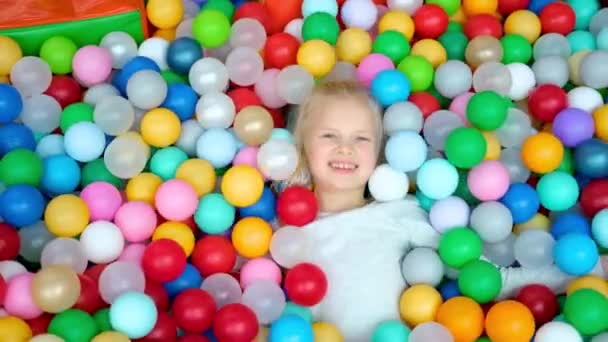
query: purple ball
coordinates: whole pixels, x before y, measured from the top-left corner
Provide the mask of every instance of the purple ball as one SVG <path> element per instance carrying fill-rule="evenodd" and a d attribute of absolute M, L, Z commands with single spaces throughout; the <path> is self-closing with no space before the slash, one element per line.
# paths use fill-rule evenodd
<path fill-rule="evenodd" d="M 567 147 L 574 147 L 586 140 L 592 138 L 595 130 L 594 121 L 590 113 L 577 108 L 566 108 L 559 112 L 553 121 L 552 130 L 556 137 Z"/>

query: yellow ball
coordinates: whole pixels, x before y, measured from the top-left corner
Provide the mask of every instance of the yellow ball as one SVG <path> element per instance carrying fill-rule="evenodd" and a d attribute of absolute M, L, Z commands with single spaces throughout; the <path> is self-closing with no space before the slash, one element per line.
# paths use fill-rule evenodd
<path fill-rule="evenodd" d="M 0 342 L 21 342 L 26 341 L 32 337 L 32 332 L 29 326 L 26 322 L 21 319 L 14 316 L 8 316 L 0 318 Z"/>
<path fill-rule="evenodd" d="M 181 0 L 149 0 L 146 8 L 149 21 L 156 27 L 162 29 L 174 28 L 179 24 L 183 17 L 184 13 L 183 5 Z"/>
<path fill-rule="evenodd" d="M 567 296 L 574 292 L 580 289 L 592 289 L 602 294 L 608 299 L 608 281 L 598 276 L 594 275 L 588 275 L 577 278 L 568 284 L 567 291 Z"/>
<path fill-rule="evenodd" d="M 195 238 L 194 234 L 191 229 L 187 224 L 181 222 L 171 221 L 167 221 L 158 226 L 154 232 L 152 236 L 153 241 L 161 239 L 169 239 L 174 241 L 181 246 L 187 256 L 190 256 L 193 250 L 195 243 Z"/>
<path fill-rule="evenodd" d="M 113 331 L 107 331 L 100 334 L 93 338 L 91 342 L 130 342 L 131 340 L 125 335 L 121 333 Z"/>
<path fill-rule="evenodd" d="M 603 105 L 595 110 L 593 113 L 593 117 L 595 125 L 595 135 L 600 139 L 607 143 L 608 139 L 608 105 Z"/>
<path fill-rule="evenodd" d="M 4 75 L 0 75 L 0 83 L 9 84 L 10 82 L 10 81 L 9 77 Z"/>
<path fill-rule="evenodd" d="M 541 23 L 539 18 L 532 12 L 528 10 L 517 10 L 508 16 L 504 24 L 505 34 L 519 34 L 526 38 L 530 43 L 534 43 L 537 40 L 541 33 Z"/>
<path fill-rule="evenodd" d="M 76 237 L 85 229 L 89 222 L 89 210 L 86 204 L 80 197 L 70 194 L 63 194 L 52 199 L 48 204 L 45 210 L 44 217 L 45 222 L 49 231 L 56 236 L 61 237 Z"/>
<path fill-rule="evenodd" d="M 431 321 L 434 321 L 437 312 L 442 302 L 442 298 L 439 292 L 434 288 L 428 285 L 418 284 L 406 289 L 402 294 L 399 303 L 401 318 L 412 328 L 419 324 Z"/>
<path fill-rule="evenodd" d="M 486 147 L 486 155 L 484 156 L 484 160 L 499 160 L 501 153 L 501 145 L 499 140 L 495 133 L 487 131 L 481 132 L 486 142 L 487 149 Z"/>
<path fill-rule="evenodd" d="M 273 231 L 269 223 L 258 217 L 247 217 L 242 219 L 235 224 L 231 235 L 233 244 L 237 252 L 242 256 L 246 258 L 255 258 L 264 256 L 268 252 Z"/>
<path fill-rule="evenodd" d="M 356 65 L 357 64 L 372 51 L 372 40 L 368 32 L 362 29 L 353 27 L 354 28 L 349 28 L 341 32 L 337 40 L 336 47 L 336 52 L 338 60 L 348 62 Z"/>
<path fill-rule="evenodd" d="M 378 24 L 378 32 L 381 33 L 388 30 L 394 30 L 402 33 L 406 37 L 408 41 L 411 41 L 414 35 L 415 27 L 414 21 L 410 15 L 406 11 L 396 10 L 392 10 L 385 13 L 380 20 Z"/>
<path fill-rule="evenodd" d="M 438 41 L 431 39 L 422 39 L 414 44 L 411 50 L 410 55 L 415 56 L 421 56 L 427 59 L 433 66 L 433 68 L 436 68 L 447 61 L 447 53 L 444 47 Z"/>
<path fill-rule="evenodd" d="M 141 123 L 141 134 L 144 141 L 148 144 L 155 147 L 166 147 L 175 143 L 179 139 L 181 132 L 181 123 L 179 118 L 175 113 L 168 109 L 164 108 L 155 108 L 144 114 Z"/>
<path fill-rule="evenodd" d="M 162 183 L 162 179 L 158 176 L 152 173 L 142 173 L 130 179 L 127 184 L 125 190 L 128 201 L 142 201 L 154 206 L 154 197 L 158 188 Z"/>
<path fill-rule="evenodd" d="M 189 159 L 180 165 L 176 172 L 176 178 L 183 180 L 190 184 L 194 189 L 200 198 L 204 195 L 213 191 L 215 187 L 217 178 L 213 166 L 208 161 L 201 159 Z"/>
<path fill-rule="evenodd" d="M 344 338 L 338 328 L 334 325 L 330 323 L 324 322 L 315 322 L 312 326 L 314 337 L 314 342 L 343 342 Z"/>
<path fill-rule="evenodd" d="M 28 341 L 30 342 L 64 342 L 65 340 L 53 334 L 41 334 L 33 337 Z"/>
<path fill-rule="evenodd" d="M 9 75 L 12 68 L 23 56 L 22 51 L 18 43 L 11 38 L 6 36 L 0 36 L 0 76 L 4 76 Z"/>
<path fill-rule="evenodd" d="M 241 164 L 231 167 L 224 175 L 221 182 L 221 191 L 227 201 L 232 205 L 236 207 L 244 207 L 249 206 L 257 202 L 261 197 L 263 192 L 264 182 L 263 177 L 258 170 L 248 165 Z"/>
<path fill-rule="evenodd" d="M 540 213 L 537 213 L 529 220 L 523 223 L 518 224 L 514 225 L 513 233 L 518 234 L 526 230 L 538 229 L 543 230 L 548 232 L 550 228 L 550 220 L 544 215 Z"/>
<path fill-rule="evenodd" d="M 467 16 L 471 16 L 479 14 L 493 14 L 497 11 L 498 7 L 498 0 L 463 0 L 462 7 Z"/>
<path fill-rule="evenodd" d="M 176 31 L 173 27 L 168 29 L 160 29 L 156 31 L 152 36 L 162 38 L 170 42 L 176 39 Z"/>
<path fill-rule="evenodd" d="M 304 42 L 300 47 L 297 54 L 297 63 L 308 71 L 313 77 L 321 77 L 327 75 L 333 68 L 336 62 L 336 53 L 333 46 L 322 40 L 315 39 Z"/>

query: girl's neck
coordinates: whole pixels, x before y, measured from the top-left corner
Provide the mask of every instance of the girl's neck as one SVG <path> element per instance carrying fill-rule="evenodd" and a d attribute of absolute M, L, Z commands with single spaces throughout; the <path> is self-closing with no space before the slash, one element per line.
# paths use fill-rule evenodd
<path fill-rule="evenodd" d="M 328 191 L 318 188 L 314 188 L 315 196 L 317 200 L 320 212 L 327 213 L 335 213 L 350 210 L 364 206 L 367 203 L 364 197 L 364 189 L 357 189 L 350 191 Z"/>

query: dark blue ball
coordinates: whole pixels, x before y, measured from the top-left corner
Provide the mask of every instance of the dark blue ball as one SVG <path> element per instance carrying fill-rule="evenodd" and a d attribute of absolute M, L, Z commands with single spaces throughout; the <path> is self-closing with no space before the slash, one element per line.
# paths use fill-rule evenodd
<path fill-rule="evenodd" d="M 608 177 L 608 145 L 596 138 L 592 138 L 582 142 L 574 149 L 574 161 L 575 169 L 582 175 L 592 178 L 599 178 Z"/>
<path fill-rule="evenodd" d="M 34 223 L 40 220 L 44 212 L 45 205 L 45 201 L 43 196 L 38 189 L 30 185 L 20 184 L 16 184 L 8 187 L 5 191 L 0 194 L 0 216 L 8 223 L 16 227 L 23 227 Z"/>
<path fill-rule="evenodd" d="M 589 222 L 585 216 L 581 214 L 573 212 L 566 212 L 561 214 L 554 218 L 550 231 L 550 232 L 556 241 L 563 236 L 570 233 L 576 233 L 583 234 L 589 236 L 591 235 L 591 226 Z"/>
<path fill-rule="evenodd" d="M 37 144 L 34 134 L 30 128 L 22 124 L 10 123 L 0 127 L 0 157 L 4 156 L 5 154 L 14 149 L 20 148 L 34 151 Z"/>
<path fill-rule="evenodd" d="M 132 75 L 139 71 L 146 70 L 154 70 L 160 73 L 160 68 L 155 61 L 147 57 L 141 56 L 137 56 L 132 59 L 123 65 L 123 67 L 120 71 L 115 74 L 112 80 L 112 83 L 121 93 L 124 97 L 126 94 L 126 90 L 128 81 Z"/>
<path fill-rule="evenodd" d="M 239 209 L 239 215 L 242 217 L 258 217 L 263 219 L 266 221 L 271 221 L 275 219 L 276 215 L 276 198 L 272 191 L 269 187 L 264 187 L 262 195 L 258 201 L 251 206 L 245 207 Z"/>
<path fill-rule="evenodd" d="M 167 96 L 161 106 L 162 107 L 169 109 L 175 113 L 180 118 L 181 122 L 192 118 L 195 112 L 197 102 L 199 98 L 196 92 L 188 85 L 181 83 L 168 84 Z"/>
<path fill-rule="evenodd" d="M 514 224 L 516 224 L 525 222 L 532 218 L 538 211 L 540 207 L 540 202 L 538 194 L 534 188 L 526 183 L 512 183 L 509 187 L 508 191 L 506 193 L 500 200 L 510 211 L 512 215 Z"/>
<path fill-rule="evenodd" d="M 442 297 L 444 301 L 446 301 L 451 298 L 458 296 L 461 294 L 458 286 L 458 282 L 455 280 L 451 280 L 447 282 L 446 282 L 442 285 L 441 286 L 439 290 Z"/>
<path fill-rule="evenodd" d="M 7 84 L 0 84 L 0 124 L 6 124 L 12 121 L 18 117 L 21 112 L 23 108 L 23 102 L 20 94 L 15 87 Z"/>
<path fill-rule="evenodd" d="M 194 288 L 200 288 L 203 279 L 199 271 L 191 264 L 187 263 L 185 268 L 181 275 L 176 279 L 170 282 L 167 282 L 163 284 L 166 291 L 170 298 L 173 298 L 183 291 L 187 289 Z"/>
<path fill-rule="evenodd" d="M 167 62 L 170 68 L 177 73 L 184 75 L 188 73 L 191 67 L 195 62 L 203 57 L 203 51 L 201 45 L 195 40 L 189 37 L 182 37 L 173 41 L 169 46 L 167 53 Z"/>
<path fill-rule="evenodd" d="M 538 15 L 542 10 L 544 7 L 553 2 L 555 2 L 555 0 L 531 0 L 528 6 L 528 9 Z"/>

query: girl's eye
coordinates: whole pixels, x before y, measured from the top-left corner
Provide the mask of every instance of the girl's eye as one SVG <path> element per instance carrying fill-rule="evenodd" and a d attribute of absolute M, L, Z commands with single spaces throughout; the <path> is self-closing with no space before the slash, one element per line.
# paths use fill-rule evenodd
<path fill-rule="evenodd" d="M 335 134 L 331 133 L 325 133 L 327 134 L 323 134 L 322 137 L 325 138 L 334 138 L 335 136 Z"/>
<path fill-rule="evenodd" d="M 360 136 L 362 137 L 357 137 L 358 142 L 359 141 L 363 141 L 367 142 L 371 141 L 371 139 L 367 137 L 364 137 Z"/>

